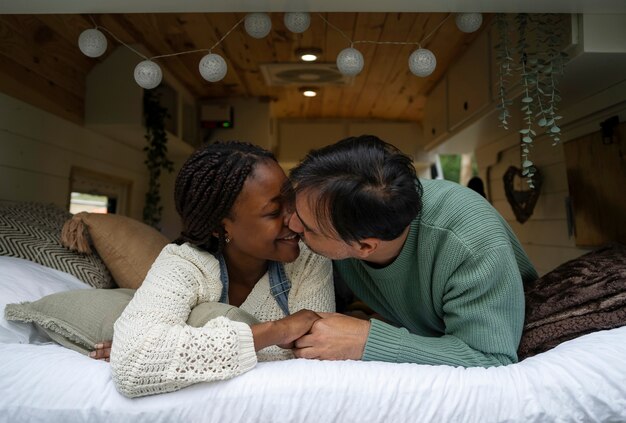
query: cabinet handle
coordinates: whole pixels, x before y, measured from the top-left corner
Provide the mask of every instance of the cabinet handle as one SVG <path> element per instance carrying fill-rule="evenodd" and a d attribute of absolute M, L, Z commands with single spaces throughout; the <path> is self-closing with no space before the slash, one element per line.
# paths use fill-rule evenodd
<path fill-rule="evenodd" d="M 467 101 L 465 101 L 463 105 L 464 110 L 467 111 L 469 106 Z"/>
<path fill-rule="evenodd" d="M 435 127 L 434 129 L 433 127 L 431 130 L 432 135 L 435 135 L 436 131 Z"/>

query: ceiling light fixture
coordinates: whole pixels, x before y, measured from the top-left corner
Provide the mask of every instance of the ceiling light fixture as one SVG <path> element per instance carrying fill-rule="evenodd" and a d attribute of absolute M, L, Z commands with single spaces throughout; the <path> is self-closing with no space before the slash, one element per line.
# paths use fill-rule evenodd
<path fill-rule="evenodd" d="M 309 87 L 303 87 L 298 90 L 306 97 L 314 97 L 317 95 L 317 91 L 315 88 Z"/>
<path fill-rule="evenodd" d="M 306 62 L 310 62 L 318 60 L 321 55 L 322 51 L 321 49 L 317 48 L 301 48 L 296 50 L 296 54 L 301 60 Z"/>

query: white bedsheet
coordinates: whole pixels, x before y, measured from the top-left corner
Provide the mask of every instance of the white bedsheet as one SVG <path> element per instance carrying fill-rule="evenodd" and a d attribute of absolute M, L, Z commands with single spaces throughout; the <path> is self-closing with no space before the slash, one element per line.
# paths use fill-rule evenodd
<path fill-rule="evenodd" d="M 93 360 L 55 344 L 32 345 L 27 342 L 47 342 L 29 326 L 3 320 L 4 304 L 13 302 L 31 301 L 54 292 L 86 287 L 73 276 L 22 260 L 0 257 L 0 423 L 41 422 L 134 422 L 343 422 L 626 422 L 626 327 L 590 334 L 562 344 L 552 350 L 510 366 L 486 369 L 347 361 L 329 362 L 306 360 L 260 363 L 252 371 L 228 381 L 200 384 L 172 393 L 130 400 L 119 394 L 113 384 L 108 363 Z"/>
<path fill-rule="evenodd" d="M 452 422 L 563 422 L 626 421 L 626 327 L 588 335 L 563 344 L 552 350 L 514 365 L 489 369 L 347 361 L 341 362 L 325 362 L 301 359 L 281 362 L 261 363 L 250 372 L 228 381 L 200 384 L 173 393 L 129 400 L 117 392 L 111 379 L 108 365 L 55 345 L 0 344 L 0 422 L 250 422 L 402 422 L 413 421 Z"/>

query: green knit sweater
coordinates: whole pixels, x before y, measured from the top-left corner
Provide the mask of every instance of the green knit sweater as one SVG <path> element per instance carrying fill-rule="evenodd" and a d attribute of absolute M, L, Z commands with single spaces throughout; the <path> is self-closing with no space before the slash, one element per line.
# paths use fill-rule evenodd
<path fill-rule="evenodd" d="M 537 274 L 511 229 L 494 208 L 480 195 L 455 183 L 439 180 L 421 180 L 424 190 L 422 212 L 411 224 L 409 235 L 398 257 L 389 265 L 383 268 L 375 268 L 360 260 L 348 259 L 335 262 L 340 275 L 357 296 L 392 324 L 373 319 L 362 360 L 487 367 L 517 362 L 517 348 L 520 340 L 524 318 L 524 297 L 522 281 L 535 280 Z"/>

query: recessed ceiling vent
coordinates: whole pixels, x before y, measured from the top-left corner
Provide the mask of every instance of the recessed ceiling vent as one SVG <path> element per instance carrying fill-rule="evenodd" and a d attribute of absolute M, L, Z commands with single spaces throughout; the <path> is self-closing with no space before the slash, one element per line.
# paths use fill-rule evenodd
<path fill-rule="evenodd" d="M 338 86 L 350 85 L 353 81 L 355 77 L 346 76 L 340 73 L 337 68 L 335 63 L 273 63 L 260 65 L 261 70 L 268 86 L 288 86 L 292 85 L 323 86 L 333 85 Z"/>

